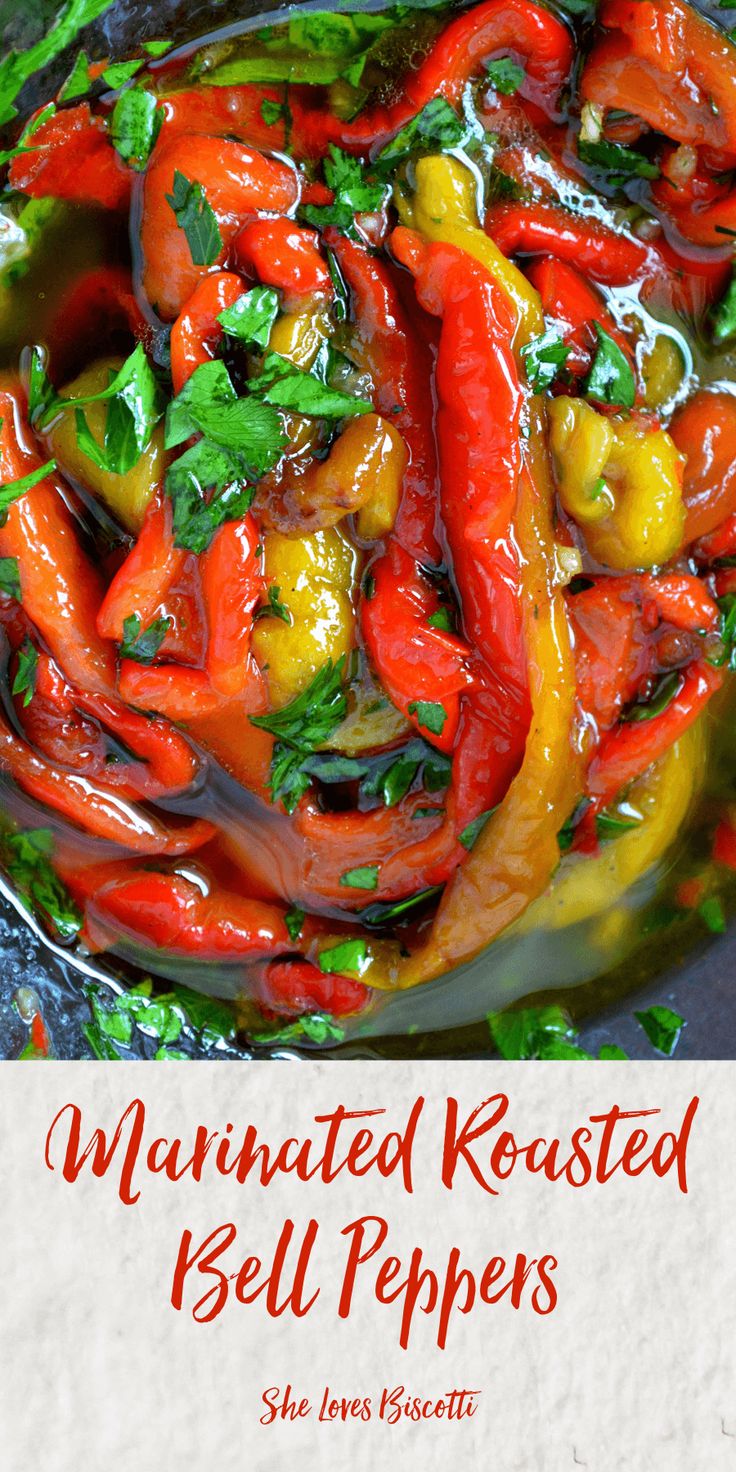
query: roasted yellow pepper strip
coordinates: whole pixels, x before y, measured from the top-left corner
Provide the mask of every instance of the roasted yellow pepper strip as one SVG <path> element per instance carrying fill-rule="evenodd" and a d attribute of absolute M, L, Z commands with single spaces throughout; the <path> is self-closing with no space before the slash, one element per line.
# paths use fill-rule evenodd
<path fill-rule="evenodd" d="M 662 565 L 674 556 L 682 541 L 685 513 L 682 495 L 683 459 L 667 431 L 648 429 L 631 420 L 604 417 L 582 400 L 562 396 L 549 405 L 550 437 L 562 505 L 584 529 L 587 545 L 597 561 L 621 571 Z"/>
<path fill-rule="evenodd" d="M 351 650 L 354 640 L 354 613 L 352 600 L 358 559 L 358 555 L 338 528 L 333 527 L 302 537 L 287 537 L 277 533 L 264 534 L 264 562 L 267 585 L 279 591 L 274 596 L 286 615 L 285 619 L 270 613 L 257 619 L 253 630 L 252 647 L 256 659 L 265 671 L 272 703 L 276 708 L 286 704 L 302 691 L 329 658 L 335 663 Z"/>
<path fill-rule="evenodd" d="M 514 344 L 517 349 L 544 331 L 544 319 L 539 295 L 514 264 L 506 258 L 495 243 L 480 227 L 477 207 L 476 182 L 470 170 L 458 160 L 445 155 L 424 157 L 416 163 L 416 193 L 408 200 L 398 190 L 395 197 L 402 223 L 419 231 L 426 239 L 451 244 L 465 251 L 483 264 L 511 301 L 517 311 L 517 327 Z"/>
<path fill-rule="evenodd" d="M 135 532 L 140 530 L 148 504 L 163 476 L 168 460 L 164 447 L 164 425 L 156 426 L 148 446 L 132 469 L 124 475 L 117 475 L 101 468 L 80 449 L 77 438 L 74 411 L 66 410 L 58 417 L 48 436 L 49 445 L 61 469 L 89 490 L 106 505 L 128 531 Z M 93 363 L 61 390 L 61 397 L 81 397 L 97 393 L 108 387 L 110 375 L 118 372 L 124 360 L 118 357 L 106 357 Z M 105 401 L 86 405 L 85 412 L 90 431 L 102 448 L 108 405 Z"/>
<path fill-rule="evenodd" d="M 561 928 L 577 924 L 609 909 L 656 861 L 672 844 L 685 818 L 704 771 L 705 745 L 703 723 L 699 720 L 680 739 L 629 791 L 626 804 L 641 814 L 642 822 L 604 844 L 596 856 L 573 853 L 564 857 L 549 891 L 530 907 L 522 922 L 522 929 Z"/>

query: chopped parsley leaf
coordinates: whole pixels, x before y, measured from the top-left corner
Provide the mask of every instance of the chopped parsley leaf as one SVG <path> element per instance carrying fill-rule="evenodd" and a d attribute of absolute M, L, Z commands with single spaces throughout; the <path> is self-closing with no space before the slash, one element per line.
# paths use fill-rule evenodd
<path fill-rule="evenodd" d="M 725 933 L 727 926 L 726 917 L 721 899 L 716 894 L 704 898 L 698 907 L 698 913 L 709 931 L 714 934 L 720 934 Z"/>
<path fill-rule="evenodd" d="M 468 125 L 454 110 L 444 97 L 438 96 L 429 101 L 414 118 L 410 120 L 378 154 L 373 167 L 381 172 L 392 171 L 397 165 L 416 151 L 444 151 L 460 147 L 468 138 Z"/>
<path fill-rule="evenodd" d="M 77 54 L 72 71 L 60 90 L 58 96 L 60 102 L 68 102 L 86 94 L 92 85 L 90 74 L 90 66 L 89 59 L 85 51 L 81 50 Z"/>
<path fill-rule="evenodd" d="M 595 356 L 584 386 L 584 391 L 587 397 L 602 403 L 618 407 L 633 408 L 636 396 L 636 383 L 630 363 L 621 348 L 599 323 L 595 322 L 597 345 Z"/>
<path fill-rule="evenodd" d="M 651 1006 L 645 1011 L 637 1011 L 633 1014 L 642 1027 L 653 1047 L 666 1056 L 671 1057 L 675 1050 L 685 1021 L 681 1016 L 666 1006 L 656 1004 Z"/>
<path fill-rule="evenodd" d="M 367 962 L 367 944 L 364 939 L 356 938 L 346 940 L 334 946 L 324 949 L 319 956 L 319 967 L 325 974 L 361 974 Z"/>
<path fill-rule="evenodd" d="M 175 170 L 172 194 L 166 196 L 179 226 L 185 233 L 189 247 L 192 262 L 197 265 L 209 266 L 215 263 L 223 247 L 223 243 L 217 219 L 208 201 L 202 185 L 196 181 L 190 181 L 180 170 Z"/>
<path fill-rule="evenodd" d="M 50 460 L 20 479 L 0 485 L 0 526 L 4 525 L 7 518 L 7 512 L 12 505 L 36 485 L 42 481 L 51 473 L 56 470 L 56 460 Z"/>
<path fill-rule="evenodd" d="M 163 119 L 163 111 L 154 95 L 143 87 L 137 86 L 126 91 L 118 98 L 111 117 L 110 130 L 113 144 L 120 157 L 136 171 L 144 171 L 159 132 Z"/>
<path fill-rule="evenodd" d="M 340 877 L 340 884 L 347 887 L 364 890 L 376 890 L 378 882 L 379 865 L 364 865 L 344 872 Z"/>
<path fill-rule="evenodd" d="M 313 373 L 297 368 L 280 354 L 269 352 L 264 359 L 261 373 L 247 383 L 250 391 L 261 396 L 264 403 L 310 416 L 337 419 L 373 412 L 370 401 L 357 398 L 329 386 Z"/>
<path fill-rule="evenodd" d="M 17 601 L 21 601 L 21 586 L 18 561 L 16 557 L 0 557 L 0 594 L 12 598 Z"/>
<path fill-rule="evenodd" d="M 268 603 L 259 609 L 257 616 L 274 616 L 291 627 L 292 621 L 291 615 L 287 607 L 280 599 L 280 587 L 276 585 L 270 585 L 268 591 Z"/>
<path fill-rule="evenodd" d="M 613 187 L 617 187 L 632 178 L 656 179 L 659 175 L 659 168 L 644 155 L 619 143 L 603 139 L 594 141 L 578 138 L 578 155 L 582 162 L 606 174 L 608 183 Z"/>
<path fill-rule="evenodd" d="M 174 621 L 169 617 L 162 617 L 152 622 L 144 631 L 141 627 L 141 620 L 136 613 L 125 618 L 123 625 L 123 639 L 120 646 L 120 656 L 142 665 L 150 665 L 158 653 Z"/>
<path fill-rule="evenodd" d="M 715 309 L 713 316 L 713 338 L 716 345 L 728 341 L 736 335 L 736 273 L 732 272 L 732 277 L 724 295 Z"/>
<path fill-rule="evenodd" d="M 624 722 L 640 722 L 652 719 L 662 714 L 676 697 L 682 686 L 684 677 L 681 671 L 674 670 L 661 677 L 653 694 L 647 702 L 637 702 L 621 714 L 620 720 Z"/>
<path fill-rule="evenodd" d="M 363 167 L 358 161 L 331 143 L 329 156 L 324 163 L 325 181 L 334 194 L 334 201 L 328 205 L 306 205 L 300 211 L 300 215 L 309 223 L 320 229 L 330 225 L 351 236 L 355 235 L 354 218 L 357 213 L 371 213 L 381 209 L 386 196 L 386 185 L 366 178 Z"/>
<path fill-rule="evenodd" d="M 292 941 L 296 942 L 300 937 L 306 916 L 304 910 L 293 905 L 286 913 L 284 917 L 285 924 L 289 935 Z"/>
<path fill-rule="evenodd" d="M 0 856 L 19 894 L 33 909 L 38 911 L 51 922 L 60 938 L 67 940 L 77 935 L 83 923 L 82 916 L 52 866 L 50 860 L 54 846 L 53 832 L 47 828 L 1 834 L 0 839 Z"/>
<path fill-rule="evenodd" d="M 27 707 L 32 700 L 35 688 L 38 659 L 38 652 L 27 637 L 18 650 L 18 658 L 17 669 L 12 686 L 12 696 L 23 696 L 23 706 Z"/>
<path fill-rule="evenodd" d="M 117 91 L 133 78 L 141 69 L 145 63 L 141 59 L 113 63 L 102 72 L 102 80 L 110 90 Z"/>
<path fill-rule="evenodd" d="M 433 735 L 441 735 L 447 719 L 447 713 L 443 705 L 439 702 L 418 700 L 410 702 L 407 708 L 410 715 L 415 715 L 418 724 Z"/>
<path fill-rule="evenodd" d="M 243 342 L 265 348 L 268 342 L 271 330 L 279 311 L 279 299 L 276 291 L 266 287 L 254 287 L 243 294 L 232 306 L 225 309 L 218 315 L 218 321 L 228 335 L 236 338 Z"/>
<path fill-rule="evenodd" d="M 555 328 L 549 328 L 543 333 L 532 339 L 522 347 L 521 352 L 525 360 L 527 380 L 533 392 L 541 392 L 551 385 L 565 366 L 570 350 Z"/>
<path fill-rule="evenodd" d="M 513 95 L 521 85 L 525 76 L 525 68 L 508 56 L 504 56 L 486 63 L 486 70 L 489 82 L 493 85 L 496 91 L 504 95 Z"/>
<path fill-rule="evenodd" d="M 443 605 L 427 618 L 427 622 L 430 626 L 445 632 L 453 632 L 454 628 L 454 622 L 450 610 Z"/>
<path fill-rule="evenodd" d="M 460 834 L 458 840 L 467 850 L 471 850 L 496 808 L 494 807 L 480 814 L 468 824 Z"/>
<path fill-rule="evenodd" d="M 309 785 L 311 776 L 303 770 L 303 761 L 330 739 L 347 714 L 347 699 L 343 684 L 345 661 L 344 655 L 335 665 L 329 658 L 312 679 L 306 689 L 285 706 L 262 716 L 250 716 L 251 723 L 270 732 L 276 739 L 272 757 L 270 783 L 273 802 L 281 800 L 288 812 L 292 812 Z"/>
<path fill-rule="evenodd" d="M 11 121 L 17 114 L 15 100 L 25 84 L 35 73 L 48 65 L 69 46 L 73 43 L 79 31 L 103 14 L 112 5 L 112 0 L 68 0 L 53 25 L 37 43 L 21 54 L 10 50 L 0 61 L 0 128 Z"/>

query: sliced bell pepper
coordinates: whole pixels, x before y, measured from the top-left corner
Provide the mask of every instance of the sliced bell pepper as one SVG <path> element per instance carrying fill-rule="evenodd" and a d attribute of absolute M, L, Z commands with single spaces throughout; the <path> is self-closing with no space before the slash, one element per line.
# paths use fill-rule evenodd
<path fill-rule="evenodd" d="M 87 203 L 114 210 L 126 209 L 131 191 L 131 175 L 112 145 L 103 119 L 93 116 L 86 102 L 57 112 L 35 129 L 29 151 L 24 151 L 11 161 L 9 172 L 10 188 L 33 197 L 51 197 Z"/>
<path fill-rule="evenodd" d="M 167 321 L 175 319 L 209 268 L 194 261 L 185 230 L 180 227 L 168 198 L 173 192 L 175 172 L 182 174 L 189 182 L 199 184 L 217 220 L 222 246 L 212 264 L 221 265 L 242 224 L 259 211 L 283 212 L 296 204 L 298 188 L 295 170 L 230 139 L 195 135 L 158 142 L 145 177 L 141 226 L 142 286 L 151 304 Z"/>
<path fill-rule="evenodd" d="M 328 266 L 320 252 L 317 232 L 297 226 L 291 219 L 281 218 L 252 221 L 241 230 L 233 243 L 233 253 L 240 268 L 253 275 L 262 283 L 282 290 L 287 298 L 318 294 L 331 297 L 333 293 L 332 281 Z"/>

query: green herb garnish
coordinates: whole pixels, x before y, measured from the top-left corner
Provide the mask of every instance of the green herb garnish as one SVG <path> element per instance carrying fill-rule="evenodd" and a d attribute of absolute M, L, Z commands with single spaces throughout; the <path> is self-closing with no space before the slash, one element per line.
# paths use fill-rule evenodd
<path fill-rule="evenodd" d="M 279 299 L 275 289 L 263 287 L 255 287 L 244 293 L 231 307 L 222 310 L 217 319 L 228 335 L 248 344 L 266 348 L 271 330 L 279 311 Z"/>
<path fill-rule="evenodd" d="M 367 944 L 364 939 L 359 938 L 346 940 L 334 946 L 324 949 L 319 956 L 319 967 L 325 974 L 355 974 L 360 975 L 367 961 Z"/>
<path fill-rule="evenodd" d="M 112 0 L 68 0 L 54 24 L 39 41 L 25 52 L 19 53 L 11 51 L 0 60 L 0 128 L 17 116 L 17 109 L 14 104 L 21 90 L 30 77 L 49 64 L 69 46 L 73 43 L 78 32 L 105 12 L 112 5 Z"/>
<path fill-rule="evenodd" d="M 360 866 L 344 872 L 340 877 L 340 884 L 347 887 L 364 890 L 376 890 L 378 882 L 379 866 L 375 864 Z"/>
<path fill-rule="evenodd" d="M 492 815 L 497 809 L 494 807 L 480 814 L 467 825 L 459 835 L 458 840 L 467 850 L 471 850 Z"/>
<path fill-rule="evenodd" d="M 12 598 L 17 601 L 21 601 L 21 586 L 18 561 L 16 557 L 0 557 L 0 594 Z"/>
<path fill-rule="evenodd" d="M 141 627 L 141 621 L 137 613 L 125 618 L 123 625 L 123 639 L 120 646 L 120 656 L 142 665 L 150 665 L 158 653 L 174 621 L 169 617 L 162 617 L 152 622 L 144 631 Z"/>
<path fill-rule="evenodd" d="M 82 916 L 52 866 L 50 860 L 54 846 L 54 836 L 49 828 L 2 834 L 0 838 L 0 853 L 6 868 L 19 894 L 33 909 L 41 912 L 52 924 L 61 938 L 67 941 L 77 935 L 83 923 Z"/>
<path fill-rule="evenodd" d="M 661 715 L 678 695 L 684 682 L 684 677 L 680 671 L 674 670 L 660 678 L 653 694 L 646 702 L 637 703 L 631 706 L 621 714 L 620 720 L 624 722 L 640 722 L 649 720 Z"/>
<path fill-rule="evenodd" d="M 612 187 L 618 187 L 630 179 L 635 178 L 656 179 L 659 175 L 659 168 L 644 155 L 632 149 L 618 143 L 603 139 L 596 142 L 578 138 L 578 155 L 582 162 L 606 174 L 606 182 Z"/>
<path fill-rule="evenodd" d="M 30 703 L 34 694 L 38 661 L 38 652 L 27 637 L 18 650 L 17 670 L 12 685 L 12 696 L 23 696 L 22 704 L 26 708 Z"/>
<path fill-rule="evenodd" d="M 284 917 L 285 924 L 289 935 L 292 941 L 296 942 L 300 937 L 306 916 L 304 910 L 293 905 L 286 913 Z"/>
<path fill-rule="evenodd" d="M 262 716 L 250 716 L 251 723 L 270 732 L 276 739 L 271 766 L 270 784 L 273 802 L 281 800 L 288 812 L 292 812 L 309 785 L 310 777 L 303 769 L 303 760 L 328 741 L 347 714 L 347 699 L 343 684 L 345 661 L 344 655 L 335 665 L 329 659 L 312 679 L 306 689 L 286 706 Z"/>
<path fill-rule="evenodd" d="M 141 69 L 145 64 L 143 60 L 138 59 L 114 63 L 102 72 L 102 80 L 110 90 L 116 91 L 127 84 Z"/>
<path fill-rule="evenodd" d="M 711 895 L 703 899 L 698 907 L 698 913 L 709 931 L 714 934 L 724 934 L 727 928 L 726 918 L 722 901 L 717 895 Z"/>
<path fill-rule="evenodd" d="M 488 79 L 496 91 L 504 95 L 513 95 L 521 85 L 525 76 L 525 68 L 507 56 L 498 58 L 485 64 Z"/>
<path fill-rule="evenodd" d="M 7 512 L 12 505 L 35 486 L 56 470 L 56 460 L 50 460 L 20 479 L 0 485 L 0 526 L 4 525 L 7 518 Z"/>
<path fill-rule="evenodd" d="M 358 160 L 343 152 L 334 145 L 330 145 L 330 157 L 324 161 L 324 178 L 335 197 L 332 204 L 320 206 L 306 205 L 299 211 L 303 219 L 321 229 L 331 225 L 344 233 L 354 235 L 354 218 L 357 213 L 373 213 L 381 208 L 386 196 L 386 184 L 369 180 Z"/>
<path fill-rule="evenodd" d="M 309 416 L 332 419 L 340 419 L 372 412 L 373 406 L 369 401 L 357 398 L 329 386 L 313 373 L 297 368 L 278 353 L 266 353 L 260 375 L 248 381 L 249 392 L 262 396 L 263 403 Z"/>
<path fill-rule="evenodd" d="M 410 702 L 407 708 L 410 715 L 415 715 L 418 724 L 433 735 L 441 735 L 447 719 L 447 713 L 443 705 L 439 702 L 418 700 Z"/>
<path fill-rule="evenodd" d="M 429 152 L 444 151 L 460 147 L 468 138 L 468 125 L 454 110 L 444 97 L 439 96 L 430 100 L 414 118 L 410 120 L 378 154 L 373 167 L 383 173 L 393 171 L 398 164 L 417 151 Z"/>
<path fill-rule="evenodd" d="M 633 1014 L 642 1027 L 653 1047 L 668 1057 L 672 1056 L 678 1043 L 682 1028 L 685 1024 L 684 1018 L 666 1006 L 654 1004 L 645 1011 L 637 1011 Z"/>
<path fill-rule="evenodd" d="M 196 181 L 191 181 L 177 169 L 174 174 L 172 194 L 165 196 L 173 211 L 178 225 L 185 233 L 189 247 L 192 262 L 197 265 L 209 266 L 215 263 L 223 247 L 222 237 L 216 216 L 209 203 L 202 185 Z"/>
<path fill-rule="evenodd" d="M 566 364 L 570 349 L 564 342 L 556 329 L 550 328 L 524 345 L 520 351 L 525 360 L 527 380 L 533 392 L 542 392 L 552 384 Z"/>
<path fill-rule="evenodd" d="M 587 397 L 602 403 L 632 409 L 636 396 L 636 383 L 630 363 L 621 348 L 596 321 L 597 348 L 591 368 L 584 385 L 584 391 Z"/>
<path fill-rule="evenodd" d="M 58 95 L 60 102 L 68 102 L 86 94 L 90 89 L 92 83 L 90 75 L 90 63 L 86 51 L 82 50 L 77 54 L 72 71 L 60 90 Z"/>
<path fill-rule="evenodd" d="M 117 100 L 110 123 L 110 132 L 115 149 L 124 161 L 137 171 L 145 170 L 163 120 L 163 111 L 154 95 L 143 87 L 134 87 L 124 92 Z"/>

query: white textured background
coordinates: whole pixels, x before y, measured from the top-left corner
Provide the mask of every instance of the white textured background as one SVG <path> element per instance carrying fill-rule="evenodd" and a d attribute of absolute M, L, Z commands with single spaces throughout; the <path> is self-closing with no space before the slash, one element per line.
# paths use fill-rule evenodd
<path fill-rule="evenodd" d="M 430 1472 L 452 1466 L 491 1472 L 563 1472 L 580 1464 L 596 1472 L 724 1472 L 736 1468 L 736 1189 L 735 1178 L 736 1069 L 733 1064 L 531 1064 L 266 1064 L 149 1067 L 58 1064 L 48 1069 L 7 1065 L 0 1071 L 1 1253 L 0 1470 L 6 1472 L 277 1472 L 293 1465 L 304 1472 L 357 1472 L 387 1466 L 391 1472 Z M 241 1128 L 252 1120 L 266 1140 L 309 1134 L 313 1115 L 336 1107 L 386 1107 L 387 1127 L 402 1125 L 418 1092 L 427 1100 L 415 1148 L 415 1195 L 407 1198 L 397 1180 L 339 1178 L 332 1186 L 279 1179 L 268 1190 L 209 1176 L 201 1185 L 142 1176 L 142 1201 L 132 1209 L 120 1206 L 114 1180 L 83 1176 L 73 1188 L 43 1165 L 43 1146 L 50 1119 L 68 1099 L 81 1104 L 88 1129 L 112 1126 L 132 1097 L 146 1100 L 148 1136 L 191 1134 L 196 1123 Z M 673 1178 L 619 1179 L 578 1191 L 519 1173 L 494 1200 L 463 1175 L 451 1195 L 440 1185 L 438 1166 L 445 1097 L 454 1093 L 466 1110 L 501 1089 L 511 1096 L 510 1124 L 519 1138 L 568 1133 L 593 1111 L 661 1106 L 663 1128 L 678 1124 L 693 1093 L 702 1096 L 689 1151 L 690 1194 L 682 1197 Z M 500 1303 L 454 1319 L 444 1354 L 433 1343 L 433 1320 L 419 1314 L 408 1353 L 398 1347 L 398 1309 L 374 1302 L 369 1277 L 347 1323 L 336 1317 L 337 1286 L 347 1248 L 339 1228 L 367 1211 L 385 1215 L 392 1227 L 386 1250 L 406 1256 L 420 1244 L 429 1266 L 441 1269 L 454 1242 L 477 1273 L 491 1255 L 557 1255 L 558 1308 L 546 1318 Z M 223 1220 L 238 1223 L 240 1253 L 233 1249 L 231 1272 L 250 1251 L 266 1256 L 288 1215 L 321 1221 L 315 1268 L 323 1293 L 307 1318 L 269 1320 L 261 1304 L 245 1308 L 232 1299 L 215 1323 L 201 1326 L 169 1305 L 171 1269 L 184 1225 L 203 1237 Z M 338 1396 L 372 1396 L 397 1383 L 427 1398 L 461 1385 L 482 1390 L 476 1417 L 462 1422 L 319 1424 L 316 1418 L 261 1428 L 263 1388 L 289 1384 L 318 1405 L 326 1384 Z"/>

